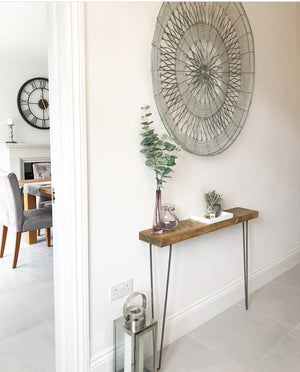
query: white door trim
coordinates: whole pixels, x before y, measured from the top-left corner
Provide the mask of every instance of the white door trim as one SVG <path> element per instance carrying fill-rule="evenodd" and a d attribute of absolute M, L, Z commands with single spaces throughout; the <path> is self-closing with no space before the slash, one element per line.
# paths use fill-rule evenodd
<path fill-rule="evenodd" d="M 52 181 L 55 192 L 55 202 L 53 210 L 54 252 L 55 331 L 56 337 L 56 372 L 89 372 L 89 295 L 88 236 L 88 204 L 86 127 L 85 54 L 84 8 L 83 2 L 50 2 L 48 6 L 49 36 L 49 73 L 50 95 Z"/>

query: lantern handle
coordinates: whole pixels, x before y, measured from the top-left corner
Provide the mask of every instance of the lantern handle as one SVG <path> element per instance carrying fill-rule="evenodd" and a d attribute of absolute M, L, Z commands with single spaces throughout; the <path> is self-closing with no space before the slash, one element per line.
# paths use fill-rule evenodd
<path fill-rule="evenodd" d="M 138 292 L 134 292 L 128 297 L 123 306 L 123 315 L 125 316 L 126 309 L 130 301 L 134 298 L 140 295 L 141 297 L 142 295 L 143 303 L 142 301 L 142 306 L 146 311 L 147 300 L 145 294 Z"/>

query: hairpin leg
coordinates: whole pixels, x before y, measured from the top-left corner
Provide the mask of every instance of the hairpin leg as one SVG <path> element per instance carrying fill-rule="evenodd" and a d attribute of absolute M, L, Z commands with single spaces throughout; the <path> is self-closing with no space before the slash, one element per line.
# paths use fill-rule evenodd
<path fill-rule="evenodd" d="M 244 269 L 244 280 L 245 298 L 245 307 L 247 311 L 248 309 L 248 221 L 246 221 L 242 223 L 243 231 L 243 249 Z"/>
<path fill-rule="evenodd" d="M 168 293 L 169 287 L 170 269 L 171 265 L 172 249 L 172 245 L 170 245 L 169 248 L 169 256 L 168 267 L 167 276 L 166 287 L 164 303 L 164 309 L 162 327 L 161 340 L 160 351 L 159 362 L 157 370 L 159 370 L 161 366 L 162 355 L 163 351 L 163 345 L 164 337 L 165 325 L 167 306 Z"/>
<path fill-rule="evenodd" d="M 152 249 L 152 244 L 149 244 L 150 256 L 150 274 L 151 292 L 151 311 L 152 319 L 154 319 L 154 306 L 153 285 L 153 266 Z"/>

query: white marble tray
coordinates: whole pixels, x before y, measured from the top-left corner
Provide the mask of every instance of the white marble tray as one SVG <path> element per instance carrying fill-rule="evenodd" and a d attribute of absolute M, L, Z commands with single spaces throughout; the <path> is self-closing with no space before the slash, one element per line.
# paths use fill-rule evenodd
<path fill-rule="evenodd" d="M 196 220 L 196 221 L 208 224 L 210 224 L 222 221 L 228 219 L 233 218 L 233 214 L 228 212 L 221 211 L 221 212 L 220 216 L 210 219 L 206 218 L 203 216 L 192 215 L 191 214 L 190 219 Z"/>

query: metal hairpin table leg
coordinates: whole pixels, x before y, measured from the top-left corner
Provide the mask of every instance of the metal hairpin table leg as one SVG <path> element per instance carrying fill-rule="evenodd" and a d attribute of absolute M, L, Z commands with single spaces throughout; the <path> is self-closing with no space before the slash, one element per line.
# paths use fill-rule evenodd
<path fill-rule="evenodd" d="M 248 309 L 248 221 L 246 221 L 242 223 L 243 229 L 243 249 L 244 269 L 244 279 L 245 297 L 245 307 L 247 311 Z"/>
<path fill-rule="evenodd" d="M 153 289 L 153 268 L 152 251 L 152 244 L 149 244 L 150 254 L 150 274 L 151 292 L 151 309 L 152 319 L 154 319 L 154 306 Z"/>
<path fill-rule="evenodd" d="M 167 307 L 168 291 L 169 287 L 170 269 L 171 265 L 172 249 L 172 245 L 170 245 L 169 248 L 169 252 L 168 269 L 167 274 L 166 287 L 164 303 L 164 309 L 162 327 L 161 339 L 160 352 L 159 361 L 157 370 L 159 370 L 161 366 L 162 355 L 163 351 L 163 344 L 164 338 L 165 324 Z"/>

